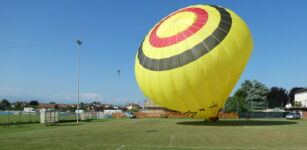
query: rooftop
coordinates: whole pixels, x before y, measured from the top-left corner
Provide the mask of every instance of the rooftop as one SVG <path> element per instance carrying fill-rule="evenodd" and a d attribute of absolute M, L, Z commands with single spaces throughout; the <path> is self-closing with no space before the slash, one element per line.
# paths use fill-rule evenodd
<path fill-rule="evenodd" d="M 307 91 L 307 88 L 302 88 L 304 89 L 301 89 L 297 91 L 295 91 L 295 93 L 299 93 Z"/>

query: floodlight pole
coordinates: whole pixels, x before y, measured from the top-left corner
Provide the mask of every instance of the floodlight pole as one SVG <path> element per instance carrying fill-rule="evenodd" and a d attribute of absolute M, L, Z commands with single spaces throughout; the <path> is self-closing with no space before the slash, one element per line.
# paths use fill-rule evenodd
<path fill-rule="evenodd" d="M 76 41 L 78 46 L 77 47 L 77 125 L 79 122 L 79 94 L 80 96 L 79 89 L 79 85 L 80 87 L 79 82 L 80 66 L 80 47 L 82 43 L 80 40 L 78 40 Z"/>
<path fill-rule="evenodd" d="M 118 117 L 119 111 L 119 79 L 120 75 L 120 71 L 118 68 L 117 73 L 117 79 L 118 85 L 117 84 L 118 88 L 117 92 L 118 90 L 117 95 L 118 93 L 117 98 L 117 106 L 118 104 L 117 109 L 117 120 L 119 116 Z"/>

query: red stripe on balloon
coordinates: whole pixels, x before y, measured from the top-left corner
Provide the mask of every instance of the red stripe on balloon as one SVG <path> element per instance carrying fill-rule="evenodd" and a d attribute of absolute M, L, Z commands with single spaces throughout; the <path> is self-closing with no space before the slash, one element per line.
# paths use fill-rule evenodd
<path fill-rule="evenodd" d="M 151 33 L 150 38 L 149 36 L 149 41 L 152 46 L 161 48 L 164 47 L 170 46 L 178 43 L 186 39 L 197 32 L 198 31 L 205 25 L 208 19 L 208 12 L 203 9 L 199 8 L 195 8 L 191 7 L 193 8 L 188 8 L 175 12 L 169 16 L 164 19 L 157 25 L 155 27 Z M 157 31 L 161 24 L 168 19 L 173 16 L 179 13 L 183 13 L 181 12 L 193 12 L 196 16 L 197 18 L 195 22 L 187 29 L 175 35 L 168 37 L 162 38 L 158 36 L 157 35 Z"/>

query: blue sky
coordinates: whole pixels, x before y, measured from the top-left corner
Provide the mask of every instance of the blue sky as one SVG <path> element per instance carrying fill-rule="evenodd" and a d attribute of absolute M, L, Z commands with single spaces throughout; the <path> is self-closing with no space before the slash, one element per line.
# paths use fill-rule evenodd
<path fill-rule="evenodd" d="M 250 60 L 235 89 L 237 89 L 242 81 L 246 79 L 255 79 L 265 84 L 269 87 L 278 86 L 289 90 L 295 86 L 307 86 L 307 33 L 306 29 L 307 19 L 307 1 L 301 0 L 292 1 L 280 0 L 248 0 L 195 0 L 191 1 L 183 0 L 165 0 L 143 1 L 139 0 L 123 1 L 108 1 L 104 0 L 98 1 L 72 1 L 48 0 L 44 1 L 34 0 L 24 1 L 0 0 L 0 16 L 1 20 L 0 29 L 0 99 L 6 98 L 11 101 L 36 99 L 42 102 L 56 101 L 58 103 L 72 103 L 76 101 L 76 40 L 80 39 L 84 43 L 81 48 L 80 85 L 81 101 L 89 102 L 95 100 L 105 103 L 117 103 L 124 104 L 133 102 L 138 103 L 139 100 L 144 98 L 136 83 L 134 75 L 134 67 L 135 55 L 142 39 L 155 24 L 161 19 L 172 12 L 187 6 L 197 4 L 210 4 L 219 5 L 234 11 L 246 21 L 252 33 L 254 41 L 254 50 Z M 118 82 L 117 78 L 117 68 L 122 71 Z"/>

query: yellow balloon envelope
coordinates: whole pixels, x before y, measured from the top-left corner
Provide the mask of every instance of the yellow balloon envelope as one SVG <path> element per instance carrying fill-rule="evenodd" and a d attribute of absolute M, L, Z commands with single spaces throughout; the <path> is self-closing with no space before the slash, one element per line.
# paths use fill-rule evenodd
<path fill-rule="evenodd" d="M 252 52 L 253 42 L 251 34 L 246 24 L 240 17 L 230 10 L 218 6 L 206 5 L 194 5 L 179 10 L 171 14 L 163 19 L 155 25 L 144 39 L 137 53 L 135 65 L 135 73 L 138 84 L 143 93 L 151 100 L 164 107 L 184 113 L 190 117 L 204 119 L 212 120 L 217 117 L 219 111 L 224 105 L 230 93 L 238 80 L 244 69 Z"/>

